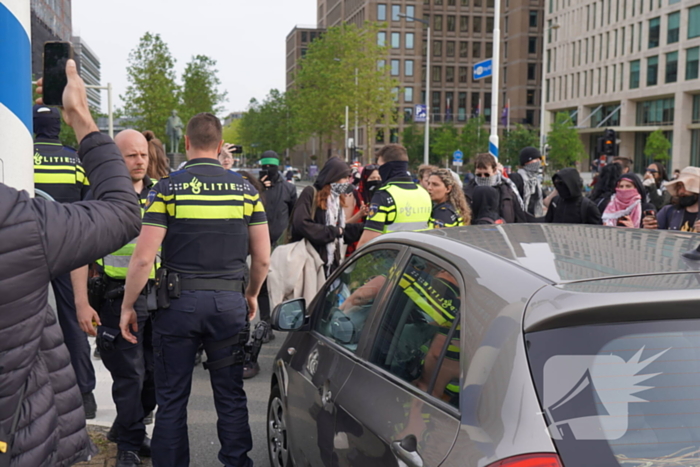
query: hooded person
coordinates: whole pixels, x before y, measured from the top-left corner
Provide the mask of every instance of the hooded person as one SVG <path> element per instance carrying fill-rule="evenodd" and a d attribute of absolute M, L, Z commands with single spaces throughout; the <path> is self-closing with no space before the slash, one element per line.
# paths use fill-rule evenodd
<path fill-rule="evenodd" d="M 700 168 L 694 167 L 686 167 L 680 173 L 678 178 L 666 184 L 666 189 L 672 196 L 670 204 L 662 208 L 655 217 L 650 215 L 643 218 L 643 227 L 647 229 L 676 230 L 690 232 L 700 232 L 700 223 L 698 219 L 700 188 Z"/>
<path fill-rule="evenodd" d="M 543 197 L 539 171 L 541 167 L 541 154 L 539 150 L 533 147 L 526 147 L 521 150 L 519 158 L 521 168 L 517 172 L 510 175 L 510 178 L 517 188 L 522 199 L 525 211 L 535 217 L 542 217 L 544 213 Z"/>
<path fill-rule="evenodd" d="M 473 193 L 472 206 L 473 212 L 472 225 L 497 224 L 505 223 L 499 214 L 499 193 L 495 188 L 487 186 L 479 186 L 474 189 Z"/>
<path fill-rule="evenodd" d="M 603 224 L 607 226 L 616 226 L 637 228 L 641 228 L 642 213 L 650 210 L 655 211 L 654 205 L 645 202 L 645 190 L 639 178 L 634 175 L 629 173 L 621 176 L 617 183 L 615 192 L 610 199 L 602 216 Z"/>
<path fill-rule="evenodd" d="M 362 232 L 364 225 L 360 223 L 347 224 L 343 210 L 344 198 L 340 195 L 352 192 L 351 170 L 347 163 L 336 157 L 332 157 L 326 162 L 313 185 L 305 188 L 299 196 L 291 217 L 291 241 L 307 240 L 319 254 L 325 265 L 326 278 L 339 266 L 343 253 L 344 246 L 358 241 Z"/>
<path fill-rule="evenodd" d="M 558 194 L 552 201 L 545 217 L 545 222 L 549 223 L 566 224 L 584 224 L 601 225 L 602 223 L 600 212 L 595 204 L 590 200 L 582 196 L 582 187 L 583 183 L 579 173 L 575 168 L 565 168 L 556 173 L 553 177 L 552 180 Z"/>
<path fill-rule="evenodd" d="M 589 199 L 595 203 L 600 212 L 604 212 L 611 198 L 614 194 L 616 190 L 618 181 L 622 175 L 622 166 L 619 164 L 608 164 L 600 169 L 598 177 L 597 177 L 592 191 L 589 196 Z"/>

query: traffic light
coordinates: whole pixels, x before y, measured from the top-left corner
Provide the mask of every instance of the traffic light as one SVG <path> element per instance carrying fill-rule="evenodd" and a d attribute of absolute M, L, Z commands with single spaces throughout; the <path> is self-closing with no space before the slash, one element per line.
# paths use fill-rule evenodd
<path fill-rule="evenodd" d="M 604 135 L 598 139 L 598 154 L 608 156 L 617 156 L 617 151 L 616 132 L 611 129 L 606 129 Z"/>

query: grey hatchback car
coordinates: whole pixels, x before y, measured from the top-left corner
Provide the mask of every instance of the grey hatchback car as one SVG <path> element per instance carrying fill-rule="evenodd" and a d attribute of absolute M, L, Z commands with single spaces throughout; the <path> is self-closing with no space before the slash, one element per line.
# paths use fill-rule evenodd
<path fill-rule="evenodd" d="M 681 255 L 697 246 L 700 236 L 692 234 L 576 225 L 505 225 L 445 229 L 424 233 L 400 233 L 382 236 L 359 251 L 332 275 L 308 307 L 301 298 L 278 305 L 273 313 L 273 328 L 290 332 L 275 360 L 268 411 L 268 445 L 272 466 L 426 466 L 513 467 L 700 466 L 700 264 Z"/>

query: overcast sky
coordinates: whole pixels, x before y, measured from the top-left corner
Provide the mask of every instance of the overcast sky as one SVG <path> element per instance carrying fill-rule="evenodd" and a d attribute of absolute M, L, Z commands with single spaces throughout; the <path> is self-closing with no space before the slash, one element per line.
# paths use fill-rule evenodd
<path fill-rule="evenodd" d="M 223 89 L 228 91 L 228 101 L 223 104 L 226 112 L 244 110 L 252 96 L 260 100 L 273 88 L 285 90 L 285 73 L 286 37 L 295 25 L 316 25 L 316 0 L 197 0 L 193 1 L 175 0 L 121 0 L 117 2 L 90 0 L 72 0 L 73 34 L 81 36 L 101 61 L 102 85 L 111 82 L 114 88 L 115 105 L 121 107 L 122 103 L 118 96 L 125 93 L 127 83 L 126 70 L 129 52 L 136 47 L 141 36 L 147 31 L 160 34 L 176 60 L 176 73 L 179 79 L 186 63 L 196 54 L 204 54 L 216 60 Z M 102 104 L 105 112 L 107 97 L 103 91 Z"/>

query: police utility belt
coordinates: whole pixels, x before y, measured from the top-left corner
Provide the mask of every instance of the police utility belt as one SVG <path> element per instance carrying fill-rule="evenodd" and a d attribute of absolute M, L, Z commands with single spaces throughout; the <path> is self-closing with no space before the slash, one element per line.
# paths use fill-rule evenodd
<path fill-rule="evenodd" d="M 170 271 L 161 267 L 156 273 L 155 287 L 157 298 L 157 307 L 163 309 L 169 308 L 170 304 L 170 299 L 175 299 L 179 298 L 183 290 L 196 291 L 227 291 L 243 293 L 245 289 L 245 283 L 241 280 L 234 280 L 210 278 L 181 278 L 179 273 Z"/>
<path fill-rule="evenodd" d="M 104 274 L 89 279 L 88 284 L 88 300 L 91 307 L 98 311 L 103 300 L 116 300 L 124 297 L 125 289 L 125 281 L 111 278 Z M 147 284 L 142 291 L 141 295 L 145 296 L 147 300 L 147 310 L 154 310 L 157 308 L 156 297 L 156 290 L 153 280 L 149 280 Z"/>

